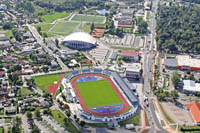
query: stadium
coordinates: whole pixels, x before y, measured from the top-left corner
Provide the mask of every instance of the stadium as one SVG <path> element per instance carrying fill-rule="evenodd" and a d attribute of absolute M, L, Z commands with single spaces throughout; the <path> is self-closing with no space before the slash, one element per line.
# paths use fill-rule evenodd
<path fill-rule="evenodd" d="M 64 88 L 69 89 L 73 97 L 75 102 L 80 105 L 81 109 L 78 110 L 78 114 L 76 115 L 80 116 L 85 119 L 93 121 L 105 122 L 112 121 L 114 118 L 116 121 L 120 121 L 125 120 L 131 118 L 136 115 L 139 109 L 139 104 L 138 99 L 130 89 L 130 87 L 121 77 L 118 73 L 100 69 L 94 68 L 92 69 L 87 69 L 76 71 L 74 71 L 69 74 L 64 78 L 63 83 Z"/>
<path fill-rule="evenodd" d="M 67 36 L 66 36 L 62 42 L 64 45 L 68 47 L 73 49 L 82 50 L 91 49 L 97 46 L 97 40 L 87 33 L 83 32 L 75 32 L 71 34 Z"/>

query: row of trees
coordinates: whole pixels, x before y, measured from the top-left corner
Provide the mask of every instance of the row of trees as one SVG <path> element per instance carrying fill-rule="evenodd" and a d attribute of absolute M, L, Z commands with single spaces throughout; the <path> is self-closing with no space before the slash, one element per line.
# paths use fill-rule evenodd
<path fill-rule="evenodd" d="M 148 25 L 146 21 L 143 21 L 145 20 L 141 17 L 138 17 L 136 20 L 136 24 L 138 27 L 138 32 L 139 34 L 143 34 L 147 33 L 148 29 Z"/>
<path fill-rule="evenodd" d="M 70 11 L 83 9 L 85 7 L 97 6 L 98 7 L 102 9 L 102 8 L 106 7 L 109 8 L 104 4 L 106 0 L 94 0 L 90 1 L 82 0 L 67 0 L 56 2 L 58 1 L 53 2 L 45 0 L 35 0 L 34 3 L 35 4 L 38 6 L 51 10 L 52 9 L 59 12 L 66 11 Z"/>
<path fill-rule="evenodd" d="M 157 39 L 158 49 L 161 50 L 166 50 L 166 49 L 172 52 L 183 52 L 200 53 L 200 37 L 199 39 L 200 33 L 200 16 L 199 18 L 200 10 L 200 6 L 191 5 L 189 6 L 174 6 L 170 7 L 166 6 L 162 6 L 158 8 L 157 26 L 156 28 L 157 34 L 156 41 Z"/>

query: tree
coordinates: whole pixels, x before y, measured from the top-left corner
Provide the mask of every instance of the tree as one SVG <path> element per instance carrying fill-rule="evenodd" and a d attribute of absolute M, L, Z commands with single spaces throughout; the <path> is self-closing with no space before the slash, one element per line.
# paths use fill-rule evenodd
<path fill-rule="evenodd" d="M 32 118 L 32 114 L 29 110 L 26 115 L 29 120 L 33 119 Z"/>
<path fill-rule="evenodd" d="M 41 26 L 37 26 L 37 30 L 40 35 L 41 33 Z"/>
<path fill-rule="evenodd" d="M 44 32 L 43 35 L 44 38 L 47 38 L 48 36 L 46 32 Z"/>
<path fill-rule="evenodd" d="M 35 115 L 37 118 L 40 117 L 40 110 L 36 109 L 38 110 L 35 110 Z"/>
<path fill-rule="evenodd" d="M 56 46 L 60 45 L 59 44 L 59 40 L 57 39 L 55 39 Z"/>
<path fill-rule="evenodd" d="M 94 23 L 92 23 L 90 28 L 91 32 L 93 31 L 95 27 L 94 28 Z"/>
<path fill-rule="evenodd" d="M 45 115 L 49 113 L 48 112 L 45 108 L 45 110 L 43 110 L 43 114 Z"/>
<path fill-rule="evenodd" d="M 68 104 L 64 104 L 64 109 L 69 110 L 70 108 Z"/>
<path fill-rule="evenodd" d="M 85 121 L 80 121 L 80 126 L 83 128 L 85 125 L 86 124 Z"/>
<path fill-rule="evenodd" d="M 70 118 L 71 114 L 70 112 L 67 112 L 67 117 Z"/>
<path fill-rule="evenodd" d="M 76 120 L 77 119 L 77 115 L 74 115 L 74 119 Z"/>
<path fill-rule="evenodd" d="M 178 91 L 176 90 L 174 90 L 170 92 L 170 95 L 173 101 L 175 101 L 179 98 Z"/>
<path fill-rule="evenodd" d="M 180 81 L 181 75 L 180 77 L 180 73 L 179 75 L 177 71 L 175 71 L 174 73 L 173 71 L 172 78 L 171 79 L 173 83 L 175 88 L 177 88 Z"/>

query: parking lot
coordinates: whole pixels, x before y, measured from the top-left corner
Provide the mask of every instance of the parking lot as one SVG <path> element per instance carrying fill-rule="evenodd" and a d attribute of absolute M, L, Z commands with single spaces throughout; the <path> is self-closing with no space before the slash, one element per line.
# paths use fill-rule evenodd
<path fill-rule="evenodd" d="M 45 122 L 52 128 L 56 131 L 60 133 L 69 133 L 62 127 L 61 126 L 57 121 L 56 121 L 49 116 L 42 116 L 42 117 L 44 121 Z"/>
<path fill-rule="evenodd" d="M 136 36 L 133 34 L 126 34 L 121 38 L 120 38 L 116 36 L 104 36 L 104 37 L 100 39 L 104 44 L 108 45 L 121 46 L 125 46 L 130 47 L 139 48 L 143 47 L 144 41 L 141 37 L 142 36 Z"/>
<path fill-rule="evenodd" d="M 168 115 L 174 122 L 179 124 L 180 125 L 186 124 L 187 125 L 191 125 L 195 122 L 194 121 L 190 113 L 187 109 L 188 108 L 186 108 L 180 104 L 176 104 L 169 102 L 162 102 L 162 104 L 161 102 L 162 106 L 167 113 Z"/>

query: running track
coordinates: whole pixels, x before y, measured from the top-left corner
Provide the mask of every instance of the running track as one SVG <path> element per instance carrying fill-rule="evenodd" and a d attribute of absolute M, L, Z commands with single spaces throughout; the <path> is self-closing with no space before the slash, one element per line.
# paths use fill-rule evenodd
<path fill-rule="evenodd" d="M 75 91 L 76 95 L 78 98 L 83 109 L 87 112 L 94 115 L 99 116 L 114 116 L 119 115 L 123 113 L 128 109 L 131 107 L 128 103 L 127 101 L 121 93 L 118 88 L 110 78 L 104 75 L 96 74 L 83 74 L 78 76 L 77 75 L 74 79 L 73 77 L 72 84 L 72 86 Z M 121 100 L 123 105 L 122 109 L 119 110 L 113 113 L 107 114 L 103 113 L 99 113 L 95 112 L 88 108 L 84 101 L 83 97 L 81 95 L 79 90 L 78 90 L 76 82 L 79 78 L 84 77 L 86 76 L 97 76 L 105 78 L 110 84 L 115 91 L 118 95 Z"/>

